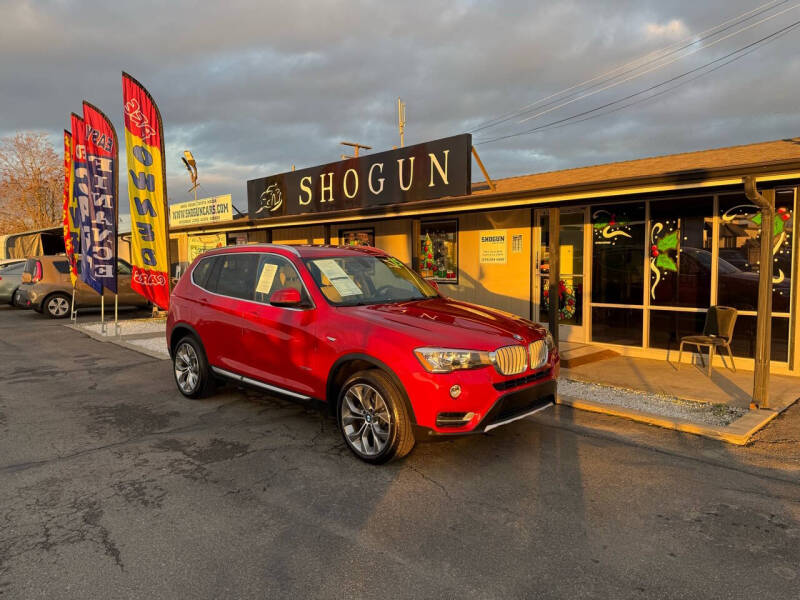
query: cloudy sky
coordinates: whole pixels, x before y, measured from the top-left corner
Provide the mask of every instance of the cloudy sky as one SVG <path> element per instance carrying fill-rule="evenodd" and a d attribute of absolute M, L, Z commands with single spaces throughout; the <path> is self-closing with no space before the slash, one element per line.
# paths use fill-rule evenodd
<path fill-rule="evenodd" d="M 188 199 L 189 178 L 179 158 L 185 147 L 193 150 L 200 171 L 201 195 L 232 193 L 237 207 L 246 210 L 245 180 L 339 159 L 339 140 L 354 140 L 384 151 L 397 143 L 396 100 L 400 95 L 407 104 L 406 144 L 475 130 L 480 125 L 760 7 L 764 0 L 579 0 L 490 2 L 461 0 L 339 1 L 120 2 L 0 0 L 0 137 L 29 129 L 48 132 L 56 145 L 72 111 L 79 111 L 84 98 L 104 109 L 122 135 L 121 70 L 128 71 L 148 87 L 160 107 L 166 131 L 168 186 L 171 203 Z M 738 34 L 735 27 L 662 61 L 668 63 L 639 77 L 558 107 L 581 93 L 475 133 L 474 140 L 493 178 L 800 135 L 800 29 L 793 30 L 733 63 L 657 97 L 593 119 L 494 142 L 477 142 L 550 123 L 622 98 L 714 60 L 800 20 L 798 2 L 773 2 L 743 26 L 769 19 Z"/>

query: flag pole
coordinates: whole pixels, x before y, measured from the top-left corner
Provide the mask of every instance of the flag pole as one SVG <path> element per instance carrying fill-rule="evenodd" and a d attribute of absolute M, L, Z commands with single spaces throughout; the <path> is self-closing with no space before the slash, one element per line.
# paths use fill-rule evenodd
<path fill-rule="evenodd" d="M 101 292 L 101 332 L 104 336 L 106 332 L 106 326 L 104 318 L 104 294 L 102 290 Z M 101 290 L 103 289 L 102 287 Z"/>
<path fill-rule="evenodd" d="M 72 296 L 70 310 L 70 318 L 71 322 L 76 323 L 75 301 L 76 285 L 73 281 L 72 292 Z"/>
<path fill-rule="evenodd" d="M 120 334 L 120 327 L 118 321 L 118 293 L 115 294 L 114 312 L 115 334 L 118 338 Z"/>

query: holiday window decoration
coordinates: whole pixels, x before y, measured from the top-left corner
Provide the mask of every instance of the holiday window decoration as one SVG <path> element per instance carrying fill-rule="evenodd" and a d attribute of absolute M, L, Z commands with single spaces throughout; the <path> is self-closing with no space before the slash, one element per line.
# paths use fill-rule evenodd
<path fill-rule="evenodd" d="M 558 293 L 559 303 L 559 321 L 566 321 L 573 318 L 577 309 L 577 303 L 575 289 L 572 285 L 568 284 L 563 280 L 560 280 Z M 549 287 L 543 291 L 545 304 L 549 302 Z"/>
<path fill-rule="evenodd" d="M 458 283 L 458 248 L 457 244 L 458 234 L 457 220 L 449 221 L 425 222 L 421 223 L 420 236 L 419 272 L 424 277 L 440 283 Z"/>

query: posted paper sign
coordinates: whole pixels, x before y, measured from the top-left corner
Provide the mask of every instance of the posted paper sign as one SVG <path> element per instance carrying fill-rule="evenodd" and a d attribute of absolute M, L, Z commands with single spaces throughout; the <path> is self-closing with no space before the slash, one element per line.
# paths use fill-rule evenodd
<path fill-rule="evenodd" d="M 507 230 L 485 230 L 479 232 L 479 263 L 484 264 L 503 264 L 507 263 Z"/>
<path fill-rule="evenodd" d="M 358 295 L 363 294 L 361 290 L 335 260 L 330 259 L 319 260 L 314 263 L 327 278 L 328 278 L 341 297 Z"/>
<path fill-rule="evenodd" d="M 265 263 L 262 268 L 256 287 L 256 292 L 267 295 L 269 294 L 274 280 L 278 265 L 274 264 Z"/>

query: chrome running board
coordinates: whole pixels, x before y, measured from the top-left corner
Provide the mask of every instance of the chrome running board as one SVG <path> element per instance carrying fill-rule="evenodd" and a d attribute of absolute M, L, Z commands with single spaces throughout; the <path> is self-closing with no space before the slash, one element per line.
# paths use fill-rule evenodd
<path fill-rule="evenodd" d="M 243 376 L 233 372 L 213 366 L 211 366 L 212 371 L 227 378 L 270 391 L 303 400 L 310 400 L 311 397 L 293 392 L 279 387 L 264 383 L 258 380 Z"/>

